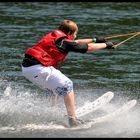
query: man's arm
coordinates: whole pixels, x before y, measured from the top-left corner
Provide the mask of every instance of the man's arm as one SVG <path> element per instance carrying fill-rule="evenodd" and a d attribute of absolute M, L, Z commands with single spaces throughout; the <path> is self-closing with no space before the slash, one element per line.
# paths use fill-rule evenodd
<path fill-rule="evenodd" d="M 107 48 L 110 49 L 112 48 L 113 44 L 112 42 L 98 43 L 83 43 L 86 42 L 86 39 L 82 39 L 81 42 L 79 41 L 80 42 L 76 41 L 63 40 L 65 39 L 61 40 L 60 40 L 56 42 L 56 46 L 61 52 L 66 53 L 71 52 L 69 51 L 83 53 L 90 52 L 94 52 L 98 50 Z M 89 42 L 92 40 L 88 39 Z"/>

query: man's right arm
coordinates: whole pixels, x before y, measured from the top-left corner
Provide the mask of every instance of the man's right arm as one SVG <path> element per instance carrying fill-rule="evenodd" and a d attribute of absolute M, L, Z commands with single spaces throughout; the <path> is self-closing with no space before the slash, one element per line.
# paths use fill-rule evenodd
<path fill-rule="evenodd" d="M 74 41 L 71 41 L 63 39 L 61 40 L 60 40 L 56 42 L 56 46 L 61 52 L 66 53 L 71 52 L 69 51 L 74 52 L 84 53 L 89 52 L 94 52 L 98 50 L 107 48 L 108 49 L 112 49 L 113 47 L 111 46 L 115 45 L 111 42 L 99 43 L 78 43 Z"/>

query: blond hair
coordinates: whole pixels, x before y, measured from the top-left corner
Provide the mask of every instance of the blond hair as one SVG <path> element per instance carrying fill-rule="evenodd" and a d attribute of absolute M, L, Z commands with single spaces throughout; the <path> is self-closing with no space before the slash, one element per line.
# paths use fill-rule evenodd
<path fill-rule="evenodd" d="M 63 20 L 58 28 L 58 29 L 62 31 L 66 34 L 69 34 L 67 33 L 72 34 L 77 30 L 78 30 L 78 26 L 77 25 L 74 21 L 68 20 Z"/>

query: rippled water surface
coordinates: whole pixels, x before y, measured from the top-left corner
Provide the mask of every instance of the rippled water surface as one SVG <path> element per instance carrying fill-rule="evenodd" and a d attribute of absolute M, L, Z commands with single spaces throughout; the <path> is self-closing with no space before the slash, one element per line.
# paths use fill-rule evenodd
<path fill-rule="evenodd" d="M 81 130 L 75 131 L 56 129 L 57 128 L 49 129 L 52 126 L 47 123 L 54 121 L 58 122 L 63 120 L 66 111 L 63 103 L 63 99 L 60 98 L 57 106 L 53 107 L 50 104 L 49 100 L 45 95 L 44 91 L 36 87 L 22 76 L 21 71 L 21 63 L 24 51 L 28 48 L 34 45 L 47 33 L 57 28 L 60 23 L 63 19 L 70 19 L 75 21 L 79 27 L 79 31 L 78 38 L 89 38 L 93 36 L 104 36 L 124 34 L 140 31 L 140 2 L 122 2 L 124 3 L 114 2 L 5 2 L 0 3 L 0 85 L 0 93 L 1 97 L 0 102 L 0 137 L 140 137 L 140 106 L 139 108 L 140 87 L 140 36 L 137 36 L 127 41 L 119 46 L 114 50 L 102 50 L 89 54 L 70 53 L 68 59 L 62 67 L 62 72 L 64 73 L 73 80 L 76 97 L 76 106 L 80 106 L 88 101 L 92 101 L 107 91 L 111 91 L 115 93 L 113 100 L 110 103 L 100 110 L 91 114 L 95 116 L 100 112 L 109 113 L 111 110 L 116 108 L 131 99 L 137 99 L 137 104 L 130 112 L 111 122 L 94 126 L 88 130 L 85 131 Z M 122 37 L 115 39 L 110 39 L 114 44 L 118 43 L 127 38 L 128 37 Z M 34 124 L 38 125 L 37 129 L 35 126 L 31 129 L 22 126 L 26 126 L 29 124 Z M 43 128 L 42 124 L 45 125 Z M 88 115 L 87 118 L 91 116 Z"/>

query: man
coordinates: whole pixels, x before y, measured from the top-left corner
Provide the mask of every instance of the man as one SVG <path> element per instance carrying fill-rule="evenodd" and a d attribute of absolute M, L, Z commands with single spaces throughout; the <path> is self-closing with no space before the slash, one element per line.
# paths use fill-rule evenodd
<path fill-rule="evenodd" d="M 76 117 L 75 106 L 75 101 L 73 87 L 73 82 L 60 71 L 61 64 L 65 61 L 66 57 L 69 52 L 74 52 L 85 53 L 94 52 L 101 49 L 109 49 L 113 48 L 113 43 L 111 42 L 107 42 L 104 38 L 100 37 L 91 38 L 87 39 L 81 39 L 75 40 L 78 32 L 78 27 L 76 23 L 70 20 L 63 20 L 58 28 L 44 36 L 36 45 L 30 48 L 25 51 L 25 56 L 22 63 L 22 72 L 25 77 L 34 84 L 45 90 L 50 92 L 53 96 L 62 96 L 64 97 L 64 101 L 67 111 L 69 122 L 70 127 L 72 127 L 76 126 L 80 123 L 81 123 L 79 119 Z"/>

